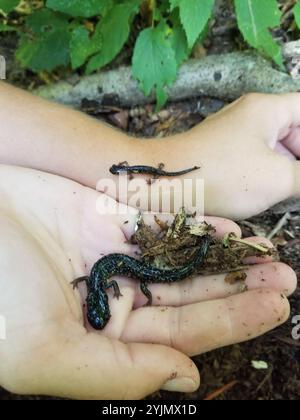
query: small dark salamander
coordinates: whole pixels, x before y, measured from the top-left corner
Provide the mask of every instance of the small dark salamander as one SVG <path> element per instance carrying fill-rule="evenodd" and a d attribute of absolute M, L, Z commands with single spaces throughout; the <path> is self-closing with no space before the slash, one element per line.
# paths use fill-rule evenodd
<path fill-rule="evenodd" d="M 207 235 L 202 237 L 202 242 L 197 250 L 193 259 L 187 265 L 177 269 L 162 270 L 123 254 L 111 254 L 102 258 L 96 262 L 92 269 L 89 277 L 83 277 L 73 281 L 73 287 L 77 286 L 79 282 L 85 281 L 87 285 L 88 293 L 86 301 L 87 303 L 87 314 L 88 320 L 92 327 L 98 330 L 103 329 L 111 318 L 107 290 L 112 287 L 114 290 L 114 297 L 119 298 L 121 295 L 118 284 L 115 280 L 109 281 L 112 276 L 118 275 L 140 280 L 140 287 L 142 292 L 148 299 L 148 304 L 152 304 L 152 297 L 151 293 L 147 287 L 147 284 L 154 283 L 170 283 L 184 280 L 194 274 L 195 272 L 203 263 L 211 243 L 211 237 Z"/>
<path fill-rule="evenodd" d="M 124 173 L 131 174 L 129 175 L 138 174 L 151 175 L 156 178 L 161 177 L 174 177 L 184 175 L 189 173 L 201 169 L 197 165 L 192 168 L 180 171 L 174 172 L 169 172 L 164 170 L 164 164 L 161 163 L 157 168 L 154 167 L 141 165 L 129 166 L 127 162 L 123 162 L 117 165 L 113 165 L 110 169 L 110 172 L 114 175 L 120 175 Z"/>

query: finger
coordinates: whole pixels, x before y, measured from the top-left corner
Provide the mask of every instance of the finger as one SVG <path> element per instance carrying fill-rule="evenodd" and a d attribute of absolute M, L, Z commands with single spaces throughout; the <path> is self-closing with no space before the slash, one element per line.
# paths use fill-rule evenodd
<path fill-rule="evenodd" d="M 185 392 L 193 392 L 199 387 L 199 374 L 197 368 L 187 356 L 171 348 L 153 344 L 132 344 L 126 345 L 116 340 L 111 340 L 104 336 L 84 332 L 81 328 L 78 333 L 70 335 L 69 331 L 60 335 L 59 339 L 47 346 L 47 354 L 52 354 L 56 357 L 48 357 L 45 364 L 45 355 L 37 353 L 29 359 L 34 361 L 35 381 L 23 381 L 22 386 L 13 388 L 14 392 L 47 395 L 76 399 L 100 399 L 104 400 L 131 399 L 141 399 L 155 391 L 161 389 Z M 29 371 L 31 366 L 25 366 L 22 370 Z M 72 325 L 70 331 L 74 332 Z M 32 378 L 32 372 L 28 377 Z"/>
<path fill-rule="evenodd" d="M 297 197 L 300 197 L 300 162 L 298 161 L 294 163 L 294 167 L 295 179 L 293 195 Z"/>
<path fill-rule="evenodd" d="M 291 159 L 295 156 L 299 156 L 300 151 L 299 140 L 300 114 L 300 93 L 290 93 L 278 95 L 254 94 L 245 96 L 242 105 L 248 109 L 249 113 L 253 114 L 252 121 L 255 117 L 256 125 L 256 132 L 260 128 L 263 134 L 261 138 L 265 137 L 270 148 L 276 151 L 280 154 L 287 156 Z"/>
<path fill-rule="evenodd" d="M 175 306 L 177 307 L 194 303 L 224 298 L 236 294 L 246 290 L 265 289 L 272 289 L 289 296 L 295 291 L 297 284 L 297 277 L 295 272 L 288 265 L 281 263 L 268 263 L 270 264 L 255 265 L 245 271 L 247 277 L 245 281 L 238 281 L 233 284 L 227 281 L 228 278 L 226 274 L 221 274 L 196 277 L 179 283 L 175 283 L 171 285 L 155 284 L 148 286 L 152 294 L 153 301 L 153 305 L 166 306 Z M 137 308 L 143 306 L 148 301 L 139 289 L 136 297 L 134 307 Z"/>
<path fill-rule="evenodd" d="M 262 117 L 261 122 L 266 125 L 268 131 L 275 141 L 283 140 L 289 133 L 291 129 L 300 126 L 300 93 L 288 93 L 290 94 L 272 95 L 261 95 L 260 103 L 260 107 L 264 107 L 264 110 L 261 114 Z M 266 113 L 266 109 L 270 111 Z"/>
<path fill-rule="evenodd" d="M 230 220 L 218 217 L 204 217 L 204 219 L 195 217 L 195 223 L 199 223 L 203 221 L 213 226 L 216 230 L 215 237 L 219 238 L 223 238 L 226 234 L 230 233 L 234 233 L 237 237 L 241 237 L 241 229 L 237 224 Z M 130 239 L 136 229 L 137 225 L 137 221 L 138 213 L 137 214 L 127 215 L 126 216 L 122 215 L 119 220 L 120 226 L 123 232 L 127 239 Z M 159 230 L 158 224 L 155 220 L 154 216 L 150 214 L 144 214 L 143 218 L 146 224 L 150 226 L 155 230 Z M 174 215 L 157 214 L 158 219 L 165 223 L 172 223 L 174 220 Z"/>
<path fill-rule="evenodd" d="M 216 115 L 220 116 L 223 112 L 224 117 L 228 119 L 229 115 L 234 115 L 240 120 L 245 114 L 249 117 L 243 122 L 247 125 L 247 129 L 252 128 L 256 134 L 252 140 L 256 142 L 259 138 L 258 134 L 260 131 L 263 137 L 267 134 L 269 145 L 275 147 L 276 141 L 284 139 L 292 127 L 300 126 L 300 93 L 280 94 L 268 94 L 252 93 L 244 96 Z M 255 119 L 255 125 L 252 124 Z"/>
<path fill-rule="evenodd" d="M 289 152 L 295 156 L 300 157 L 300 127 L 295 127 L 297 128 L 292 129 L 288 135 L 282 142 L 282 144 Z"/>
<path fill-rule="evenodd" d="M 282 142 L 278 142 L 275 147 L 275 151 L 279 154 L 288 157 L 290 160 L 295 161 L 296 159 L 296 154 L 289 150 L 290 149 L 286 146 L 284 141 Z"/>
<path fill-rule="evenodd" d="M 122 296 L 120 299 L 113 298 L 113 291 L 109 290 L 108 292 L 110 304 L 110 309 L 112 317 L 105 329 L 105 334 L 113 338 L 119 338 L 122 334 L 126 325 L 128 316 L 132 308 L 140 307 L 146 303 L 146 299 L 140 290 L 140 283 L 135 280 L 124 278 L 120 278 L 116 277 L 115 280 L 118 281 L 119 286 Z M 183 295 L 190 295 L 188 279 L 185 281 L 180 283 L 180 286 L 166 284 L 162 285 L 150 285 L 150 290 L 154 296 L 154 302 L 158 305 L 171 305 L 174 298 L 178 297 L 178 291 L 183 291 Z M 267 257 L 261 258 L 257 257 L 253 257 L 245 260 L 248 264 L 254 264 L 259 263 L 264 264 L 272 261 L 272 257 Z M 270 241 L 265 238 L 252 237 L 254 238 L 247 238 L 248 242 L 271 247 L 272 245 Z M 86 288 L 84 284 L 84 290 L 81 289 L 84 299 L 86 295 Z M 208 297 L 211 287 L 205 287 L 208 292 L 204 295 Z M 195 296 L 199 297 L 199 292 Z M 209 279 L 206 283 L 206 286 L 209 282 Z M 232 287 L 232 293 L 235 291 Z M 238 289 L 239 293 L 242 289 Z M 197 303 L 197 299 L 193 301 Z"/>
<path fill-rule="evenodd" d="M 288 301 L 284 295 L 269 289 L 262 289 L 248 292 L 224 299 L 211 301 L 188 305 L 179 308 L 169 307 L 150 307 L 137 309 L 131 313 L 122 337 L 122 341 L 129 342 L 133 341 L 159 343 L 170 346 L 192 356 L 199 354 L 221 347 L 245 341 L 263 334 L 286 321 L 290 311 Z"/>

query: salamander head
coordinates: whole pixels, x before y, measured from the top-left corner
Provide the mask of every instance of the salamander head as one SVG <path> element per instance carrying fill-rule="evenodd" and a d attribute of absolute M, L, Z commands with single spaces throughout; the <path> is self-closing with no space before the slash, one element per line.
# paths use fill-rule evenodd
<path fill-rule="evenodd" d="M 100 330 L 104 328 L 110 319 L 111 318 L 108 302 L 108 298 L 105 292 L 96 291 L 98 292 L 89 292 L 86 302 L 87 302 L 87 314 L 88 320 L 92 327 L 97 330 Z"/>
<path fill-rule="evenodd" d="M 117 165 L 115 164 L 110 167 L 109 171 L 114 175 L 119 175 L 123 173 L 127 173 L 128 171 L 128 165 L 126 165 L 122 163 L 122 164 Z"/>
<path fill-rule="evenodd" d="M 114 164 L 114 166 L 113 164 L 109 170 L 110 172 L 111 173 L 115 175 L 118 174 L 120 170 L 120 166 Z"/>

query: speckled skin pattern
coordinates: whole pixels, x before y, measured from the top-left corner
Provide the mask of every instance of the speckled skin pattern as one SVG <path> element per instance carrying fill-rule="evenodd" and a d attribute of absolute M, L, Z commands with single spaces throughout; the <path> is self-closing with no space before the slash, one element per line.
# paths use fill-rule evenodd
<path fill-rule="evenodd" d="M 210 236 L 207 235 L 202 238 L 202 242 L 190 263 L 180 268 L 176 269 L 165 270 L 157 268 L 126 255 L 120 254 L 111 254 L 100 259 L 93 267 L 90 276 L 84 279 L 87 284 L 88 293 L 87 300 L 87 315 L 89 323 L 96 329 L 100 330 L 104 328 L 111 317 L 107 293 L 107 289 L 112 287 L 114 290 L 114 296 L 119 298 L 121 295 L 117 281 L 108 281 L 113 276 L 122 276 L 138 280 L 140 281 L 141 290 L 148 299 L 148 304 L 152 304 L 152 297 L 151 293 L 147 288 L 147 284 L 154 283 L 171 283 L 181 281 L 193 275 L 198 268 L 202 265 L 212 240 Z"/>
<path fill-rule="evenodd" d="M 181 171 L 175 172 L 170 172 L 163 170 L 163 166 L 162 164 L 157 168 L 149 166 L 138 165 L 134 166 L 130 166 L 123 164 L 114 165 L 110 168 L 110 172 L 115 175 L 119 175 L 123 173 L 132 174 L 137 174 L 152 175 L 156 177 L 174 177 L 184 175 L 197 170 L 201 168 L 197 166 L 192 168 Z"/>

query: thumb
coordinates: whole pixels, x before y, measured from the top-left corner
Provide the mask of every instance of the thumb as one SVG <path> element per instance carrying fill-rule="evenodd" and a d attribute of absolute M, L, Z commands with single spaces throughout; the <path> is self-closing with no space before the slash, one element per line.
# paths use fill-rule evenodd
<path fill-rule="evenodd" d="M 300 162 L 298 161 L 297 160 L 294 164 L 295 179 L 294 188 L 294 196 L 298 197 L 299 199 L 300 195 Z"/>
<path fill-rule="evenodd" d="M 159 389 L 172 391 L 193 392 L 198 388 L 200 380 L 198 371 L 195 365 L 186 355 L 166 346 L 150 344 L 130 344 L 126 345 L 121 342 L 93 333 L 82 333 L 75 339 L 66 339 L 64 345 L 58 347 L 50 365 L 40 367 L 39 371 L 45 380 L 40 380 L 43 394 L 76 399 L 140 399 Z M 41 393 L 41 386 L 36 392 Z M 42 367 L 44 374 L 40 371 Z"/>
<path fill-rule="evenodd" d="M 290 159 L 286 156 L 280 155 L 274 152 L 265 157 L 264 165 L 261 165 L 258 181 L 259 181 L 258 185 L 259 191 L 263 192 L 262 197 L 268 205 L 264 208 L 268 208 L 295 195 L 297 191 L 300 196 L 300 169 L 299 162 Z"/>

